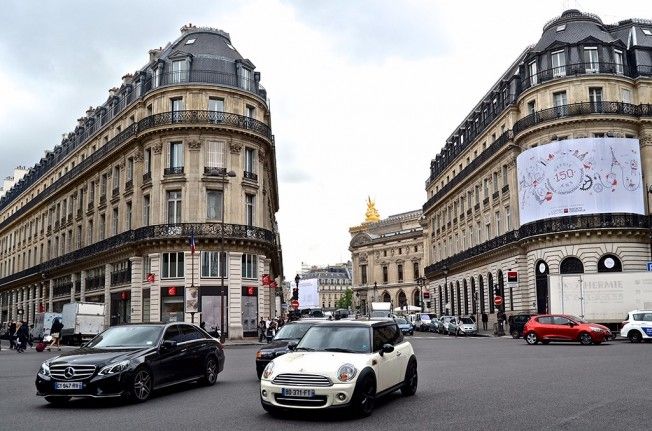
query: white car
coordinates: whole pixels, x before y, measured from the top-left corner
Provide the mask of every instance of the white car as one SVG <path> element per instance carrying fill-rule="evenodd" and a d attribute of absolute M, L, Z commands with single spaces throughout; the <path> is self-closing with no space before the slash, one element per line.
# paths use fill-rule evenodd
<path fill-rule="evenodd" d="M 622 327 L 620 333 L 622 337 L 626 337 L 633 343 L 639 343 L 643 340 L 648 340 L 652 339 L 652 310 L 635 310 L 628 313 L 626 320 L 622 322 Z"/>
<path fill-rule="evenodd" d="M 267 365 L 262 374 L 260 392 L 262 406 L 268 413 L 275 415 L 286 409 L 304 409 L 349 408 L 352 412 L 365 416 L 371 415 L 378 397 L 400 389 L 404 396 L 411 396 L 416 392 L 418 382 L 417 361 L 411 344 L 403 339 L 403 335 L 394 321 L 351 320 L 320 323 L 310 328 L 290 353 L 276 358 Z"/>

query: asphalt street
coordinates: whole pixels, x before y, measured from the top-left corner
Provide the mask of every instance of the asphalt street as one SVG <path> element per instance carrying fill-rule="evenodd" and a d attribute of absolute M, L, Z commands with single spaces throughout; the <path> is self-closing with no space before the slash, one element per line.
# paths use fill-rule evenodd
<path fill-rule="evenodd" d="M 87 400 L 72 401 L 67 407 L 54 407 L 35 395 L 34 378 L 40 363 L 55 353 L 37 353 L 33 349 L 21 355 L 7 350 L 5 341 L 0 356 L 0 430 L 64 429 L 69 430 L 179 430 L 196 429 L 249 430 L 340 429 L 379 430 L 391 429 L 504 430 L 524 429 L 539 430 L 649 430 L 652 422 L 652 376 L 648 368 L 652 360 L 652 344 L 631 344 L 627 342 L 612 342 L 597 346 L 582 346 L 578 344 L 557 344 L 529 346 L 523 341 L 506 338 L 460 338 L 418 333 L 416 337 L 408 337 L 415 349 L 419 362 L 419 388 L 415 396 L 405 399 L 397 392 L 380 401 L 373 416 L 363 419 L 341 418 L 332 413 L 322 414 L 292 415 L 278 420 L 268 416 L 260 406 L 254 364 L 255 346 L 231 346 L 227 348 L 225 369 L 213 388 L 190 384 L 160 392 L 145 404 L 133 405 L 114 402 Z"/>

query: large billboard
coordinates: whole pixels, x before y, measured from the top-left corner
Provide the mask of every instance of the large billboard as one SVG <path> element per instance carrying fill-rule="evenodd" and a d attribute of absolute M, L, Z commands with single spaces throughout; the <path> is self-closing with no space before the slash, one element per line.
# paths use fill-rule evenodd
<path fill-rule="evenodd" d="M 629 213 L 644 214 L 643 189 L 639 140 L 630 138 L 584 138 L 556 141 L 524 151 L 517 158 L 517 168 L 520 216 L 520 225 L 538 220 L 563 216 L 608 213 Z"/>

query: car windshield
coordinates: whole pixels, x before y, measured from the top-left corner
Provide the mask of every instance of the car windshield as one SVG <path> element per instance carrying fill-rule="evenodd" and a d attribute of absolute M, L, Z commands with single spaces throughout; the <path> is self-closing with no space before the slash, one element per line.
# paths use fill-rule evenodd
<path fill-rule="evenodd" d="M 289 324 L 283 326 L 279 331 L 274 338 L 275 340 L 294 339 L 300 339 L 312 325 L 308 324 Z"/>
<path fill-rule="evenodd" d="M 86 347 L 93 348 L 107 348 L 126 347 L 131 348 L 155 346 L 161 334 L 162 328 L 158 326 L 119 326 L 110 328 L 98 335 L 89 342 Z"/>
<path fill-rule="evenodd" d="M 475 322 L 472 319 L 463 317 L 463 318 L 460 319 L 463 324 L 472 324 Z"/>
<path fill-rule="evenodd" d="M 296 351 L 328 351 L 358 353 L 370 353 L 370 335 L 369 328 L 365 327 L 337 326 L 312 326 L 306 333 L 296 347 Z"/>
<path fill-rule="evenodd" d="M 421 320 L 431 320 L 431 318 L 429 314 L 421 314 Z"/>
<path fill-rule="evenodd" d="M 320 310 L 312 310 L 309 315 L 312 317 L 316 317 L 320 318 L 325 317 L 324 313 Z"/>
<path fill-rule="evenodd" d="M 396 318 L 395 320 L 397 324 L 406 324 L 408 323 L 406 319 L 402 318 Z"/>

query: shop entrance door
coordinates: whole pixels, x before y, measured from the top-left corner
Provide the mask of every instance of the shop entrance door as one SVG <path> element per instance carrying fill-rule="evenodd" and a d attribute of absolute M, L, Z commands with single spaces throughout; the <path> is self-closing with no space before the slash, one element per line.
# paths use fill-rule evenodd
<path fill-rule="evenodd" d="M 257 336 L 257 296 L 242 296 L 242 320 L 243 330 L 244 336 Z"/>
<path fill-rule="evenodd" d="M 221 296 L 208 295 L 204 295 L 201 297 L 202 305 L 202 320 L 206 323 L 205 330 L 213 335 L 221 326 Z M 228 317 L 226 305 L 226 297 L 224 297 L 225 301 L 225 319 L 224 323 L 226 328 L 225 333 L 225 337 L 228 333 Z"/>

